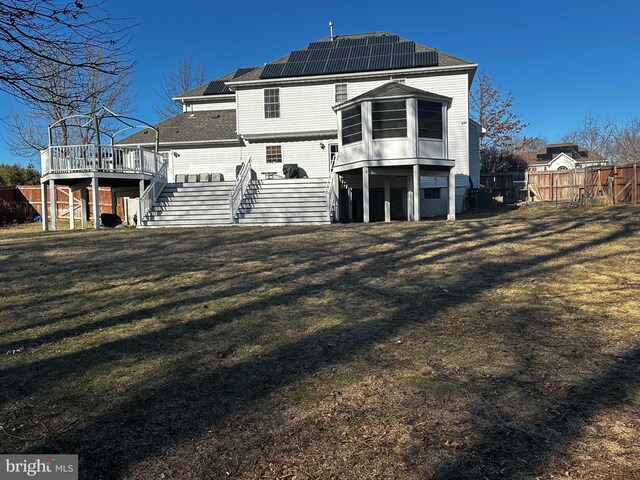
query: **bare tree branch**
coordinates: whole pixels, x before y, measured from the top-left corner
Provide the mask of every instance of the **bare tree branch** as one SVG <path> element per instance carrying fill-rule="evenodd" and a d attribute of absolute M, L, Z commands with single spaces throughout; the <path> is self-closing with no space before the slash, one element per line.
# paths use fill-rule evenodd
<path fill-rule="evenodd" d="M 82 89 L 67 89 L 64 97 L 56 91 L 56 76 L 61 75 L 69 79 L 74 71 L 96 72 L 116 78 L 124 71 L 130 71 L 135 63 L 130 57 L 128 49 L 130 26 L 125 19 L 112 18 L 103 8 L 104 0 L 85 0 L 79 1 L 57 0 L 8 0 L 0 2 L 0 90 L 8 93 L 27 103 L 59 102 L 68 107 L 86 100 L 80 96 Z M 86 57 L 86 49 L 104 52 L 100 58 Z"/>
<path fill-rule="evenodd" d="M 194 63 L 193 59 L 189 57 L 183 57 L 179 61 L 177 66 L 169 72 L 167 76 L 161 81 L 161 91 L 156 93 L 160 99 L 158 103 L 154 106 L 154 110 L 161 119 L 166 119 L 176 115 L 182 112 L 182 107 L 174 102 L 172 98 L 179 96 L 207 82 L 206 66 L 203 60 Z"/>

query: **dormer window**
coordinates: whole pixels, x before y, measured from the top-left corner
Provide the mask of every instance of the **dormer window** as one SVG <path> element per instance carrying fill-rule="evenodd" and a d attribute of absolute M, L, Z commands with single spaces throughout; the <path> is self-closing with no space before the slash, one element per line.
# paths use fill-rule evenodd
<path fill-rule="evenodd" d="M 372 139 L 407 137 L 407 123 L 406 100 L 391 101 L 372 102 Z"/>
<path fill-rule="evenodd" d="M 421 138 L 443 140 L 443 104 L 440 102 L 427 101 L 423 100 L 418 100 L 418 137 Z"/>

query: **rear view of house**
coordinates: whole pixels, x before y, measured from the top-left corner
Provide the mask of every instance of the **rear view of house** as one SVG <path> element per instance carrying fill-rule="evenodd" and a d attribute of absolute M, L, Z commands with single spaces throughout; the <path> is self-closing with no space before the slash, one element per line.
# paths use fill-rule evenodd
<path fill-rule="evenodd" d="M 223 225 L 234 223 L 265 224 L 300 224 L 336 221 L 418 220 L 423 217 L 445 215 L 452 220 L 464 207 L 463 197 L 470 183 L 479 184 L 479 126 L 469 119 L 468 95 L 477 65 L 391 34 L 381 32 L 328 37 L 312 43 L 262 67 L 243 67 L 173 99 L 184 107 L 182 113 L 157 125 L 159 151 L 167 165 L 138 221 L 144 226 Z M 118 142 L 121 148 L 154 149 L 155 131 L 147 128 Z"/>

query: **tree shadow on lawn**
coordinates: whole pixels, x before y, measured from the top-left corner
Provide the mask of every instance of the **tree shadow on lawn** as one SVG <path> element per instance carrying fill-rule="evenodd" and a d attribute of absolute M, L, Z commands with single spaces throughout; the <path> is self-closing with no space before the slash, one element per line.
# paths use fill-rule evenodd
<path fill-rule="evenodd" d="M 128 395 L 113 402 L 81 423 L 28 446 L 28 451 L 80 453 L 83 478 L 121 478 L 133 465 L 220 426 L 239 413 L 283 388 L 330 366 L 347 362 L 351 357 L 393 337 L 399 330 L 416 325 L 428 325 L 429 319 L 457 306 L 471 303 L 486 292 L 510 283 L 514 270 L 539 275 L 549 270 L 545 262 L 565 257 L 560 266 L 588 262 L 589 258 L 572 258 L 590 248 L 630 236 L 634 232 L 622 226 L 608 235 L 584 240 L 555 252 L 532 255 L 507 263 L 491 258 L 468 258 L 466 247 L 455 244 L 457 233 L 479 244 L 476 248 L 492 248 L 528 233 L 544 235 L 548 228 L 569 229 L 580 227 L 565 221 L 533 223 L 528 229 L 491 236 L 490 226 L 480 222 L 472 227 L 453 227 L 451 231 L 430 237 L 428 228 L 402 228 L 375 232 L 359 229 L 355 239 L 345 243 L 338 238 L 315 245 L 316 251 L 298 250 L 295 259 L 277 259 L 271 267 L 239 277 L 233 285 L 210 295 L 186 295 L 186 304 L 214 303 L 231 295 L 249 295 L 257 289 L 275 284 L 289 287 L 202 318 L 119 339 L 90 348 L 2 370 L 0 376 L 3 385 L 11 385 L 0 393 L 3 404 L 33 396 L 46 395 L 47 388 L 70 377 L 126 357 L 146 359 L 174 353 L 176 360 L 146 384 L 134 385 Z M 207 364 L 207 357 L 189 347 L 188 339 L 201 333 L 206 341 L 217 342 L 210 332 L 222 323 L 232 324 L 243 317 L 258 316 L 251 326 L 256 338 L 273 328 L 263 313 L 315 298 L 323 294 L 333 295 L 335 304 L 322 313 L 337 316 L 339 322 L 243 360 L 225 359 Z M 588 382 L 572 394 L 555 400 L 567 410 L 588 397 L 591 408 L 577 413 L 587 419 L 588 413 L 621 402 L 621 390 L 637 387 L 638 354 L 635 350 L 625 359 L 628 374 L 613 378 L 619 366 Z M 523 448 L 532 449 L 528 458 L 542 458 L 548 451 L 548 444 L 535 445 L 527 435 L 522 441 L 516 440 L 513 447 L 493 457 L 479 447 L 463 452 L 438 471 L 434 478 L 456 478 L 461 471 L 477 468 L 480 461 L 490 474 Z M 442 275 L 439 286 L 414 275 L 402 276 L 405 270 L 443 262 L 448 266 L 456 262 L 476 263 Z M 115 326 L 140 317 L 115 314 L 88 325 L 87 329 Z M 259 278 L 261 274 L 301 260 L 302 266 L 293 274 L 282 273 Z M 541 411 L 531 424 L 555 422 L 564 418 L 562 414 Z M 78 333 L 76 327 L 40 337 L 40 341 L 51 342 Z M 556 444 L 569 441 L 578 432 L 567 424 L 561 426 Z M 511 379 L 502 378 L 477 387 L 485 394 Z M 483 430 L 487 442 L 503 432 L 504 424 Z M 134 261 L 141 251 L 151 246 L 153 236 L 142 247 L 117 261 Z M 287 233 L 292 237 L 317 234 L 323 230 L 303 229 Z M 531 471 L 530 463 L 506 472 L 513 477 Z M 199 266 L 196 258 L 176 267 L 188 271 Z M 283 240 L 261 231 L 259 242 Z M 174 308 L 179 300 L 159 303 L 158 310 Z M 608 385 L 612 392 L 599 399 L 592 395 Z M 260 261 L 265 255 L 245 251 L 247 257 Z M 193 254 L 213 246 L 197 242 Z M 152 292 L 159 297 L 171 295 L 171 288 Z M 166 278 L 171 279 L 173 265 L 164 265 Z M 278 249 L 271 245 L 267 255 L 278 255 Z M 208 285 L 213 280 L 203 280 L 192 289 Z M 362 246 L 359 237 L 376 239 Z M 152 307 L 141 316 L 155 314 Z M 226 246 L 233 246 L 231 239 L 225 238 Z M 131 300 L 145 296 L 138 292 Z M 248 242 L 252 242 L 251 232 L 247 232 Z"/>

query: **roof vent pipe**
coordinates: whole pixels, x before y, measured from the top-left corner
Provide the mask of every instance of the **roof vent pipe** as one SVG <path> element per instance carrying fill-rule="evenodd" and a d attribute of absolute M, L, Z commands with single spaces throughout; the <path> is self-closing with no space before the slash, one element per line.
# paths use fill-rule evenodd
<path fill-rule="evenodd" d="M 333 41 L 334 41 L 333 28 L 333 22 L 331 21 L 329 21 L 330 33 L 330 40 Z"/>

